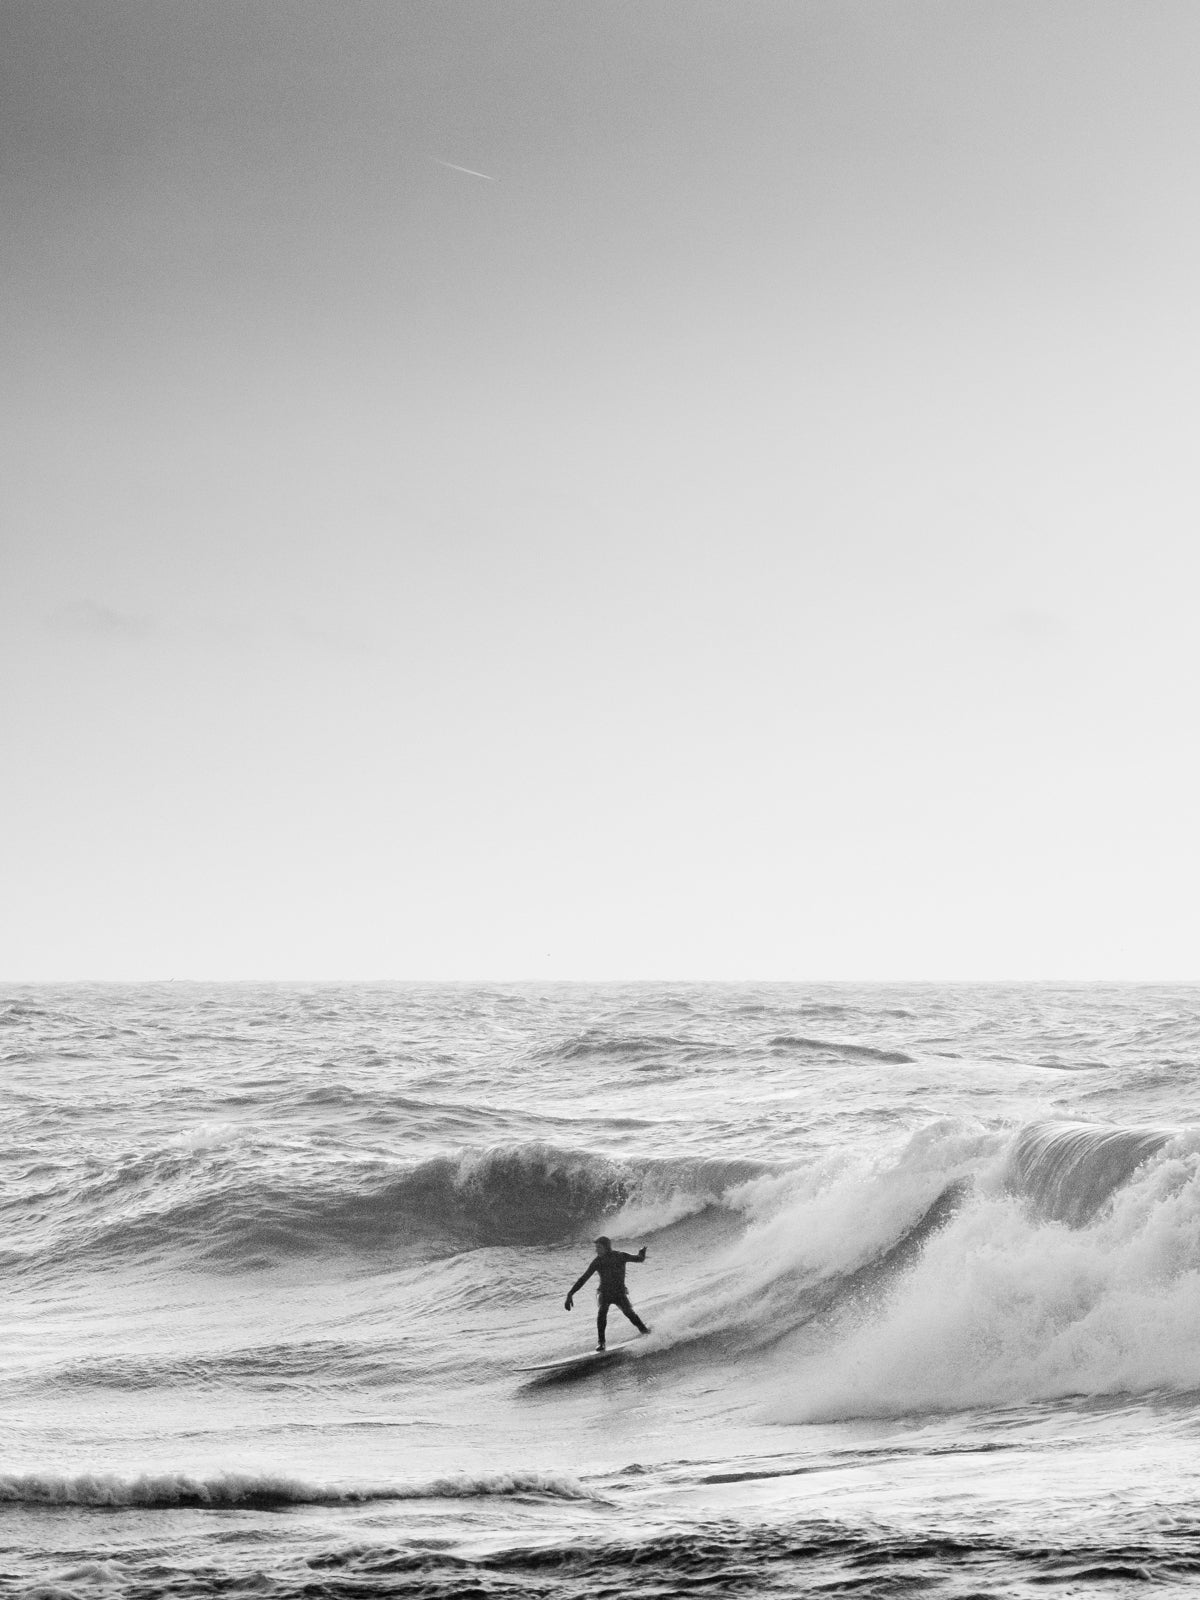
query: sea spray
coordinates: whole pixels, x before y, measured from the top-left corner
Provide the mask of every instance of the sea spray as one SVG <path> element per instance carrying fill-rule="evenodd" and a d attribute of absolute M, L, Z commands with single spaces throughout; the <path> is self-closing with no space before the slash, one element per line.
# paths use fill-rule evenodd
<path fill-rule="evenodd" d="M 916 1413 L 1050 1400 L 1064 1396 L 1142 1394 L 1161 1389 L 1188 1391 L 1200 1386 L 1200 1156 L 1183 1141 L 1144 1161 L 1087 1226 L 1045 1219 L 1014 1194 L 977 1193 L 938 1235 L 930 1239 L 910 1273 L 896 1284 L 884 1307 L 847 1317 L 834 1343 L 812 1358 L 801 1357 L 773 1389 L 772 1414 L 794 1420 L 823 1420 L 867 1415 Z"/>
<path fill-rule="evenodd" d="M 745 1216 L 745 1230 L 706 1254 L 700 1278 L 687 1304 L 658 1318 L 661 1341 L 675 1346 L 706 1340 L 728 1358 L 736 1352 L 770 1347 L 849 1297 L 862 1295 L 896 1272 L 907 1268 L 929 1232 L 945 1224 L 964 1191 L 983 1174 L 994 1172 L 1004 1141 L 997 1134 L 949 1119 L 894 1140 L 881 1152 L 834 1152 L 799 1169 L 755 1177 L 729 1191 L 724 1202 Z"/>

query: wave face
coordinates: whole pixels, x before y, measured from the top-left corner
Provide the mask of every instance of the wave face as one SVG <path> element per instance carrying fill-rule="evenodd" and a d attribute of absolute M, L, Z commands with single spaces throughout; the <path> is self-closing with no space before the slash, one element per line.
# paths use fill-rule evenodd
<path fill-rule="evenodd" d="M 1159 1152 L 1172 1136 L 1163 1130 L 1095 1126 L 1088 1124 L 1036 1124 L 1020 1131 L 1009 1159 L 1009 1179 L 1014 1191 L 1027 1197 L 1043 1217 L 1077 1226 L 1086 1223 L 1147 1160 Z"/>
<path fill-rule="evenodd" d="M 619 1158 L 538 1143 L 462 1150 L 402 1168 L 380 1162 L 338 1164 L 292 1180 L 200 1149 L 190 1161 L 175 1154 L 125 1169 L 117 1180 L 67 1196 L 55 1225 L 42 1231 L 41 1251 L 56 1261 L 73 1252 L 100 1262 L 176 1256 L 220 1268 L 325 1252 L 380 1254 L 413 1248 L 442 1251 L 492 1245 L 534 1246 L 587 1237 L 603 1223 L 648 1234 L 688 1214 L 724 1204 L 731 1190 L 768 1170 L 766 1162 L 732 1158 Z M 30 1248 L 8 1254 L 10 1265 L 26 1265 L 38 1252 Z"/>
<path fill-rule="evenodd" d="M 536 1244 L 575 1238 L 608 1219 L 637 1214 L 638 1230 L 651 1233 L 691 1212 L 722 1205 L 731 1190 L 764 1171 L 764 1163 L 743 1159 L 657 1159 L 623 1160 L 585 1151 L 569 1151 L 540 1144 L 463 1153 L 421 1165 L 391 1185 L 382 1202 L 391 1215 L 403 1215 L 477 1243 Z"/>

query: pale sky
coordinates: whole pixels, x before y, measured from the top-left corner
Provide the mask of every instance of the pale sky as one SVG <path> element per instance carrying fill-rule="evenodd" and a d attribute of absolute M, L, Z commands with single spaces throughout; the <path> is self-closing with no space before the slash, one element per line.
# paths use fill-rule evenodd
<path fill-rule="evenodd" d="M 0 978 L 1200 978 L 1200 469 L 1200 8 L 1191 0 L 820 0 L 261 1 L 7 0 L 0 23 Z"/>

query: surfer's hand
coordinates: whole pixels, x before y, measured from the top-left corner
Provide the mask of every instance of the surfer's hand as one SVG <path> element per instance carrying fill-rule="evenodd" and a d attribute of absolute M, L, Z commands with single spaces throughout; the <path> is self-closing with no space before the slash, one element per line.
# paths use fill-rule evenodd
<path fill-rule="evenodd" d="M 639 1250 L 638 1260 L 643 1262 L 646 1258 L 647 1252 L 645 1245 Z"/>
<path fill-rule="evenodd" d="M 569 1313 L 573 1308 L 573 1298 L 572 1294 L 568 1294 L 565 1301 L 565 1308 Z"/>

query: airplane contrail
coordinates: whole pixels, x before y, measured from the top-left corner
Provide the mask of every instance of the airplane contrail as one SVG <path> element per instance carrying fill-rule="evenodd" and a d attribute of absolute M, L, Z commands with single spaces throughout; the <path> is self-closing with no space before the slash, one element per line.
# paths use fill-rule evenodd
<path fill-rule="evenodd" d="M 448 169 L 490 181 L 499 181 L 490 175 L 436 158 L 431 158 L 438 164 Z"/>

